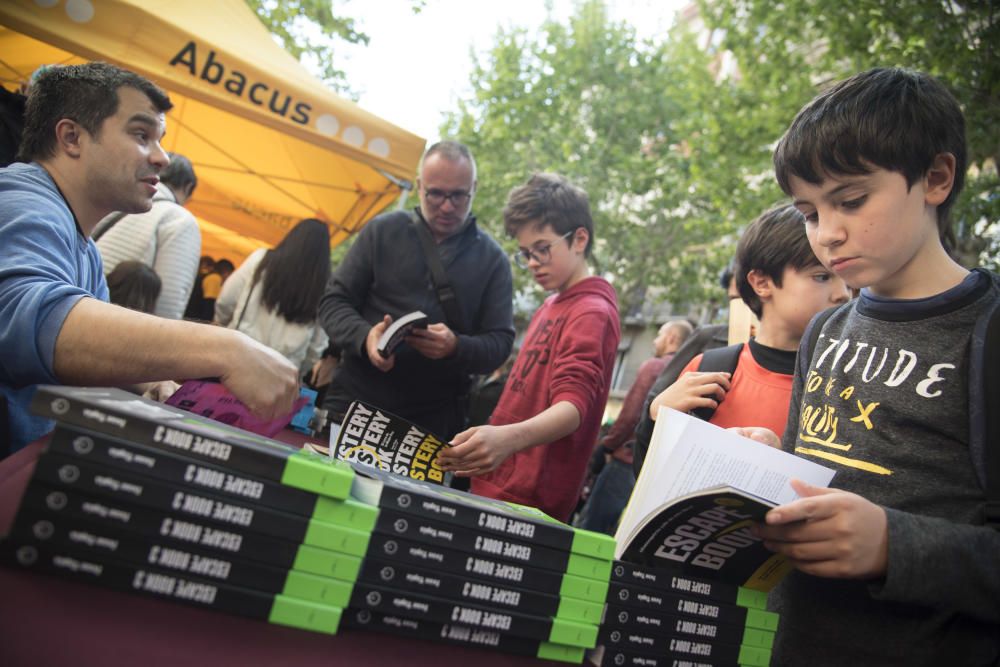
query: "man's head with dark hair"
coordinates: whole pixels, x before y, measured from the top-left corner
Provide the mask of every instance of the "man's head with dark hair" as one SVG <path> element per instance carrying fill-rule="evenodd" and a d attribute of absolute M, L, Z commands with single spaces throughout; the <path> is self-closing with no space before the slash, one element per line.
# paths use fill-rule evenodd
<path fill-rule="evenodd" d="M 557 235 L 562 236 L 582 227 L 588 232 L 588 239 L 585 250 L 585 257 L 590 256 L 594 238 L 594 227 L 587 194 L 583 190 L 558 175 L 541 173 L 533 175 L 526 184 L 514 188 L 510 193 L 503 214 L 505 230 L 512 237 L 525 227 L 542 228 L 549 225 Z"/>
<path fill-rule="evenodd" d="M 223 277 L 223 279 L 227 278 L 235 269 L 233 263 L 227 259 L 219 259 L 214 266 L 214 272 Z"/>
<path fill-rule="evenodd" d="M 939 155 L 950 154 L 955 158 L 954 179 L 950 194 L 937 208 L 938 231 L 943 240 L 949 236 L 948 213 L 963 187 L 967 161 L 964 118 L 959 104 L 946 87 L 929 75 L 900 68 L 877 68 L 852 76 L 821 93 L 799 112 L 776 148 L 773 158 L 777 181 L 786 194 L 792 195 L 791 178 L 795 177 L 817 186 L 827 178 L 870 174 L 879 168 L 901 174 L 909 187 L 924 178 Z"/>
<path fill-rule="evenodd" d="M 810 245 L 806 234 L 804 217 L 792 204 L 771 208 L 762 214 L 749 225 L 738 242 L 734 269 L 737 289 L 741 298 L 759 319 L 763 313 L 763 304 L 747 276 L 752 272 L 757 272 L 769 278 L 780 288 L 786 268 L 799 270 L 821 265 Z"/>
<path fill-rule="evenodd" d="M 191 196 L 197 185 L 197 178 L 190 160 L 184 156 L 176 153 L 170 153 L 170 164 L 159 174 L 160 181 L 169 186 L 177 199 L 177 203 L 183 205 Z"/>
<path fill-rule="evenodd" d="M 157 111 L 165 113 L 173 107 L 166 93 L 147 79 L 127 70 L 102 62 L 92 62 L 87 64 L 48 67 L 32 82 L 25 109 L 25 123 L 18 155 L 20 161 L 44 161 L 55 156 L 57 144 L 56 127 L 61 119 L 73 120 L 98 141 L 104 121 L 117 113 L 120 101 L 119 90 L 123 87 L 129 87 L 145 95 Z"/>

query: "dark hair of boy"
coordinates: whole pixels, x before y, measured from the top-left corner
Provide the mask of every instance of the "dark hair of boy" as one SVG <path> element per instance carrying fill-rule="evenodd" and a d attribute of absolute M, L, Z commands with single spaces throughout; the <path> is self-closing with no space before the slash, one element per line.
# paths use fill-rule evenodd
<path fill-rule="evenodd" d="M 588 197 L 585 192 L 562 177 L 554 174 L 540 173 L 532 176 L 526 183 L 511 190 L 503 214 L 505 230 L 511 237 L 516 236 L 519 230 L 528 225 L 538 228 L 549 226 L 560 236 L 568 234 L 581 227 L 587 230 L 589 237 L 584 257 L 590 257 L 594 237 L 593 224 Z M 564 239 L 570 245 L 571 239 Z"/>
<path fill-rule="evenodd" d="M 197 186 L 197 178 L 192 164 L 188 158 L 182 155 L 174 153 L 170 153 L 170 162 L 159 174 L 160 181 L 172 187 L 172 189 L 186 192 L 189 197 Z"/>
<path fill-rule="evenodd" d="M 800 270 L 820 264 L 809 243 L 805 230 L 805 217 L 791 203 L 773 208 L 763 213 L 748 226 L 738 242 L 735 261 L 736 285 L 741 298 L 759 319 L 763 313 L 763 304 L 747 278 L 750 272 L 759 271 L 772 279 L 776 287 L 781 287 L 785 267 Z"/>
<path fill-rule="evenodd" d="M 267 252 L 255 271 L 254 282 L 262 278 L 263 282 L 261 300 L 264 305 L 290 322 L 306 324 L 316 321 L 319 301 L 323 294 L 330 274 L 330 237 L 328 225 L 318 219 L 310 218 L 299 222 L 274 249 Z"/>
<path fill-rule="evenodd" d="M 158 111 L 167 113 L 173 106 L 167 94 L 149 80 L 137 74 L 103 62 L 92 62 L 79 65 L 57 66 L 47 68 L 33 81 L 25 108 L 24 125 L 17 160 L 25 162 L 48 159 L 55 155 L 57 137 L 55 128 L 61 119 L 70 119 L 78 123 L 97 140 L 104 121 L 116 113 L 119 105 L 118 89 L 124 86 L 133 88 L 146 95 Z"/>
<path fill-rule="evenodd" d="M 955 157 L 955 172 L 951 194 L 936 208 L 940 238 L 949 243 L 953 240 L 948 218 L 949 211 L 963 188 L 967 162 L 964 116 L 957 101 L 944 85 L 927 74 L 900 68 L 876 68 L 853 76 L 829 88 L 800 110 L 776 148 L 773 159 L 777 181 L 786 194 L 791 194 L 790 178 L 794 176 L 817 186 L 828 176 L 865 175 L 878 168 L 903 174 L 909 188 L 926 175 L 936 156 L 947 152 Z"/>
<path fill-rule="evenodd" d="M 108 275 L 106 279 L 108 285 L 110 302 L 117 305 L 144 313 L 152 313 L 154 309 L 161 290 L 162 284 L 160 277 L 151 267 L 141 262 L 128 260 L 120 262 Z"/>

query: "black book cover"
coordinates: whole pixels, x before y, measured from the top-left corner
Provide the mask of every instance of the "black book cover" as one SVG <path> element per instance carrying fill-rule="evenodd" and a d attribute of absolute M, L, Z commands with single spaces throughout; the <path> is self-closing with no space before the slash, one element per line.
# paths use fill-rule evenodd
<path fill-rule="evenodd" d="M 375 612 L 444 623 L 455 623 L 481 629 L 499 631 L 517 636 L 588 648 L 596 646 L 598 626 L 566 620 L 522 614 L 497 609 L 487 605 L 459 603 L 451 600 L 371 584 L 359 581 L 355 586 L 348 606 L 353 609 L 366 609 Z"/>
<path fill-rule="evenodd" d="M 608 605 L 623 606 L 638 610 L 661 614 L 673 614 L 710 620 L 721 623 L 744 625 L 750 611 L 760 613 L 762 610 L 749 610 L 745 607 L 708 600 L 702 598 L 658 592 L 624 585 L 613 580 L 610 584 L 607 599 Z"/>
<path fill-rule="evenodd" d="M 770 651 L 746 647 L 739 649 L 736 660 L 690 656 L 682 654 L 666 653 L 654 654 L 633 651 L 607 645 L 604 650 L 602 658 L 600 663 L 601 667 L 737 667 L 767 667 L 770 663 Z"/>
<path fill-rule="evenodd" d="M 184 576 L 192 576 L 269 593 L 289 592 L 288 586 L 298 583 L 289 581 L 292 570 L 216 552 L 170 539 L 159 539 L 86 519 L 72 518 L 26 507 L 17 518 L 9 539 L 26 543 L 34 542 L 49 549 L 68 549 L 84 558 L 107 558 L 122 562 L 170 570 Z M 321 573 L 323 577 L 345 582 L 354 582 L 361 567 L 361 558 L 339 555 L 329 561 L 336 563 L 337 568 Z M 312 571 L 309 576 L 320 574 Z"/>
<path fill-rule="evenodd" d="M 443 486 L 430 484 L 366 467 L 355 467 L 356 474 L 352 484 L 352 497 L 372 505 L 423 516 L 429 519 L 452 524 L 517 540 L 527 541 L 565 551 L 572 551 L 597 558 L 611 559 L 616 545 L 612 537 L 606 535 L 575 529 L 548 516 L 537 509 L 484 497 Z"/>
<path fill-rule="evenodd" d="M 150 446 L 204 462 L 221 466 L 253 476 L 272 480 L 325 495 L 344 498 L 349 491 L 353 471 L 341 462 L 258 435 L 117 389 L 44 385 L 37 388 L 30 409 L 36 414 L 64 423 Z"/>
<path fill-rule="evenodd" d="M 621 561 L 614 561 L 612 569 L 611 579 L 631 587 L 639 587 L 670 594 L 687 595 L 693 598 L 697 597 L 709 599 L 724 603 L 735 604 L 762 609 L 766 609 L 767 593 L 744 588 L 718 581 L 690 576 L 683 573 L 679 568 L 665 567 L 649 567 Z"/>
<path fill-rule="evenodd" d="M 342 628 L 374 631 L 406 637 L 466 646 L 482 647 L 511 654 L 537 657 L 579 664 L 583 659 L 584 649 L 560 645 L 553 645 L 543 641 L 514 636 L 500 631 L 477 628 L 458 624 L 438 622 L 392 614 L 383 614 L 366 609 L 348 609 L 343 613 Z"/>
<path fill-rule="evenodd" d="M 741 663 L 741 655 L 750 647 L 744 647 L 738 644 L 729 644 L 713 641 L 700 640 L 688 637 L 644 635 L 634 631 L 615 628 L 606 628 L 602 626 L 598 641 L 608 650 L 620 649 L 628 652 L 645 653 L 661 657 L 669 657 L 676 660 L 706 660 L 718 663 L 736 665 Z M 760 651 L 770 657 L 770 650 L 757 648 L 756 651 Z"/>
<path fill-rule="evenodd" d="M 372 533 L 367 557 L 387 559 L 401 565 L 411 565 L 443 572 L 461 573 L 492 583 L 527 588 L 551 595 L 559 595 L 563 582 L 564 574 L 555 571 L 509 562 L 494 558 L 410 540 L 389 534 Z"/>
<path fill-rule="evenodd" d="M 180 545 L 190 545 L 224 557 L 240 557 L 247 560 L 258 561 L 281 568 L 301 567 L 301 563 L 321 562 L 310 570 L 320 575 L 334 570 L 334 563 L 326 548 L 319 548 L 252 532 L 241 528 L 218 525 L 169 510 L 150 509 L 124 501 L 80 493 L 78 490 L 50 487 L 34 479 L 23 494 L 20 511 L 25 512 L 29 508 L 72 520 L 81 519 L 114 529 L 123 529 L 143 536 L 147 539 L 169 539 Z M 367 543 L 367 535 L 362 546 L 352 543 L 358 536 L 352 531 L 344 531 L 345 546 L 337 552 L 354 553 Z"/>
<path fill-rule="evenodd" d="M 403 343 L 406 336 L 415 328 L 426 328 L 429 322 L 428 315 L 418 310 L 406 314 L 395 319 L 385 330 L 377 342 L 377 350 L 381 356 L 386 358 L 392 355 L 399 346 Z"/>
<path fill-rule="evenodd" d="M 525 565 L 565 572 L 571 553 L 529 543 L 502 538 L 491 532 L 476 530 L 430 520 L 414 514 L 382 509 L 377 520 L 374 532 L 412 540 L 435 546 L 448 548 Z"/>
<path fill-rule="evenodd" d="M 115 499 L 161 510 L 167 510 L 226 526 L 235 527 L 301 543 L 311 522 L 309 518 L 271 510 L 244 502 L 236 502 L 207 493 L 188 485 L 171 485 L 147 477 L 50 452 L 39 457 L 33 477 L 56 487 L 77 489 L 81 492 Z"/>
<path fill-rule="evenodd" d="M 268 594 L 254 590 L 177 574 L 160 568 L 133 565 L 106 558 L 82 558 L 64 549 L 51 549 L 33 544 L 24 544 L 6 539 L 0 543 L 0 562 L 10 567 L 54 574 L 105 587 L 222 611 L 237 615 L 334 634 L 339 624 L 341 609 L 312 602 L 291 599 L 281 595 Z"/>
<path fill-rule="evenodd" d="M 310 517 L 316 507 L 318 495 L 310 492 L 264 479 L 253 478 L 231 469 L 201 462 L 166 452 L 160 449 L 130 442 L 78 428 L 58 425 L 49 441 L 48 450 L 157 479 L 168 483 L 198 488 L 225 497 L 303 516 Z"/>
<path fill-rule="evenodd" d="M 473 577 L 447 573 L 400 563 L 390 559 L 376 559 L 368 555 L 357 580 L 405 591 L 410 591 L 466 603 L 489 605 L 497 608 L 538 616 L 556 616 L 559 610 L 559 597 L 513 587 L 486 582 Z M 598 615 L 592 621 L 597 624 L 600 620 Z"/>
<path fill-rule="evenodd" d="M 775 630 L 765 630 L 754 628 L 748 628 L 742 624 L 727 623 L 705 618 L 698 619 L 674 614 L 659 614 L 613 605 L 606 605 L 604 620 L 601 626 L 603 631 L 612 629 L 646 636 L 669 637 L 684 637 L 700 641 L 708 641 L 732 644 L 746 644 L 770 648 Z"/>

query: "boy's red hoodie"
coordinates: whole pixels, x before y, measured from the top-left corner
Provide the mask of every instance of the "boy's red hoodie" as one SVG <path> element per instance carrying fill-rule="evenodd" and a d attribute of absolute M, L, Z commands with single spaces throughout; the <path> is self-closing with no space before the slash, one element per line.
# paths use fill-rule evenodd
<path fill-rule="evenodd" d="M 534 314 L 506 385 L 490 420 L 490 424 L 502 425 L 520 422 L 535 416 L 560 401 L 569 401 L 578 409 L 581 418 L 579 427 L 566 437 L 518 452 L 502 463 L 496 470 L 471 480 L 471 491 L 481 495 L 533 506 L 562 521 L 568 520 L 577 503 L 589 458 L 598 434 L 608 395 L 620 334 L 616 295 L 613 287 L 601 277 L 588 277 L 563 292 L 550 296 Z"/>

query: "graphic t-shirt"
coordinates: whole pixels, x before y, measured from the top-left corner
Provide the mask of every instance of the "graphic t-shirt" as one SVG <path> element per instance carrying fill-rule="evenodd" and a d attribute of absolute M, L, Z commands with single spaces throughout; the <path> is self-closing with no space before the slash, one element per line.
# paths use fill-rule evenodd
<path fill-rule="evenodd" d="M 940 295 L 920 300 L 884 300 L 862 290 L 862 297 L 833 314 L 822 331 L 804 376 L 797 373 L 783 448 L 836 470 L 831 486 L 859 494 L 886 509 L 888 520 L 888 567 L 885 579 L 872 582 L 814 577 L 795 571 L 770 595 L 771 606 L 781 614 L 774 664 L 886 665 L 993 664 L 1000 656 L 1000 533 L 980 525 L 985 496 L 970 458 L 968 374 L 971 334 L 980 314 L 1000 297 L 987 274 L 975 270 L 963 283 Z"/>

